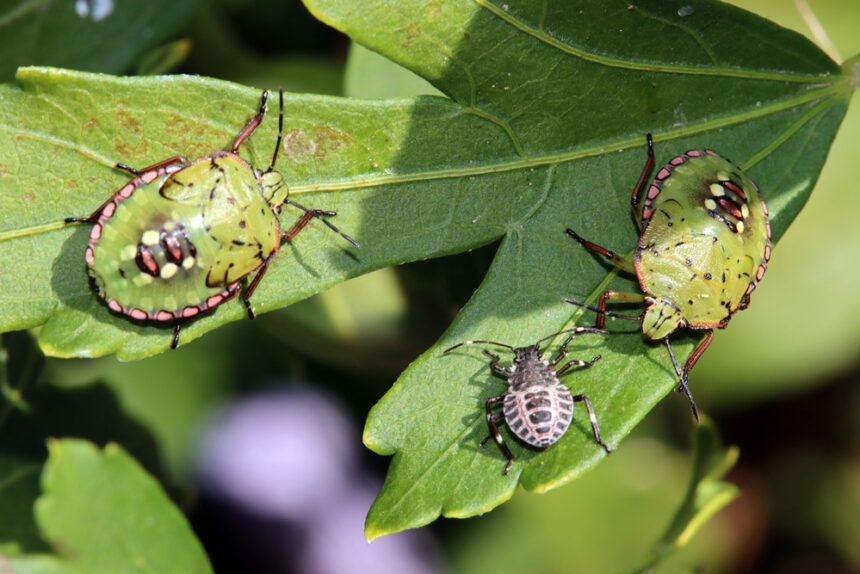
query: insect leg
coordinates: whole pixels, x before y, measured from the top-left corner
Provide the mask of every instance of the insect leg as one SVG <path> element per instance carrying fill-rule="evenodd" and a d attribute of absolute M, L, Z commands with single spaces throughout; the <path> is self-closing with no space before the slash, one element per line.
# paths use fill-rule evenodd
<path fill-rule="evenodd" d="M 139 178 L 149 172 L 156 171 L 169 165 L 177 163 L 184 163 L 188 161 L 184 156 L 175 156 L 157 163 L 142 170 L 138 170 L 121 163 L 117 163 L 115 167 L 128 171 Z M 112 195 L 91 214 L 85 217 L 73 217 L 65 218 L 64 223 L 81 223 L 96 224 L 104 208 L 114 200 L 114 195 Z M 121 188 L 131 185 L 134 189 L 143 183 L 139 180 L 133 180 Z"/>
<path fill-rule="evenodd" d="M 260 107 L 257 113 L 246 125 L 239 134 L 233 144 L 231 149 L 233 153 L 236 153 L 242 142 L 249 137 L 262 121 L 265 115 L 267 98 L 269 93 L 267 89 L 262 92 Z"/>
<path fill-rule="evenodd" d="M 561 376 L 565 372 L 572 366 L 577 366 L 581 367 L 586 368 L 593 366 L 596 362 L 602 358 L 602 355 L 598 355 L 590 361 L 574 360 L 569 361 L 556 371 L 557 376 Z"/>
<path fill-rule="evenodd" d="M 605 450 L 608 455 L 611 451 L 606 444 L 602 441 L 597 420 L 590 401 L 588 397 L 584 394 L 579 394 L 572 397 L 574 402 L 584 402 L 588 412 L 595 442 L 601 446 Z"/>
<path fill-rule="evenodd" d="M 242 300 L 246 307 L 248 313 L 249 319 L 253 320 L 256 316 L 250 303 L 250 299 L 268 268 L 271 257 L 265 260 L 254 277 L 242 293 Z"/>
<path fill-rule="evenodd" d="M 680 384 L 679 391 L 683 391 L 689 400 L 693 416 L 695 421 L 699 423 L 699 417 L 696 405 L 687 384 L 687 376 L 689 371 L 710 342 L 713 337 L 713 332 L 711 329 L 705 339 L 694 352 L 688 360 L 682 373 L 679 368 L 670 344 L 668 338 L 665 339 L 666 345 L 677 376 L 680 378 Z"/>
<path fill-rule="evenodd" d="M 485 349 L 482 351 L 491 358 L 490 368 L 493 372 L 498 374 L 507 379 L 512 373 L 510 370 L 503 367 L 499 364 L 500 358 L 499 356 Z"/>
<path fill-rule="evenodd" d="M 571 229 L 567 228 L 565 232 L 588 250 L 603 256 L 620 269 L 635 275 L 636 271 L 633 264 L 614 252 L 588 241 L 584 239 Z"/>
<path fill-rule="evenodd" d="M 504 475 L 507 475 L 513 463 L 513 456 L 510 450 L 507 446 L 497 426 L 495 421 L 499 419 L 499 413 L 493 413 L 491 409 L 494 404 L 502 402 L 505 395 L 488 398 L 485 404 L 485 409 L 490 435 L 482 441 L 481 446 L 485 445 L 489 438 L 493 438 L 506 458 L 507 462 L 503 472 Z"/>
<path fill-rule="evenodd" d="M 500 412 L 496 412 L 489 415 L 493 422 L 496 423 L 504 418 L 504 414 Z M 489 439 L 493 437 L 489 435 L 483 439 L 480 444 L 483 448 Z"/>
<path fill-rule="evenodd" d="M 646 184 L 655 166 L 655 159 L 653 149 L 653 140 L 651 134 L 647 132 L 646 136 L 647 140 L 647 145 L 648 157 L 635 187 L 632 193 L 631 202 L 631 207 L 638 229 L 642 230 L 642 212 L 638 209 L 641 195 L 646 188 Z"/>
<path fill-rule="evenodd" d="M 596 328 L 601 330 L 605 325 L 605 316 L 627 320 L 642 321 L 642 316 L 625 315 L 611 312 L 605 310 L 606 300 L 612 300 L 630 303 L 643 303 L 645 298 L 643 294 L 639 293 L 612 291 L 606 291 L 601 295 L 597 308 L 569 298 L 563 298 L 565 302 L 588 309 L 597 313 Z"/>
<path fill-rule="evenodd" d="M 278 134 L 275 148 L 273 154 L 271 163 L 266 173 L 273 171 L 281 145 L 283 138 L 283 110 L 284 106 L 283 93 L 282 87 L 279 91 L 279 107 L 278 130 Z"/>
<path fill-rule="evenodd" d="M 303 229 L 312 218 L 317 218 L 330 228 L 356 247 L 361 247 L 354 239 L 342 232 L 333 224 L 322 216 L 336 216 L 338 212 L 318 209 L 309 209 L 302 206 L 291 200 L 285 202 L 294 206 L 305 212 L 304 214 L 288 233 L 283 235 L 283 239 L 291 239 Z"/>
<path fill-rule="evenodd" d="M 177 320 L 174 326 L 173 336 L 172 341 L 170 347 L 172 349 L 176 349 L 178 345 L 179 341 L 179 335 L 183 321 Z"/>

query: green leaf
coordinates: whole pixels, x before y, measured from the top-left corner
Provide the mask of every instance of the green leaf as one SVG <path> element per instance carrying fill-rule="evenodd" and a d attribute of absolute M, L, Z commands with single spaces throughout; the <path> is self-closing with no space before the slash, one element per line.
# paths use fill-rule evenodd
<path fill-rule="evenodd" d="M 685 496 L 675 515 L 648 558 L 635 572 L 645 572 L 688 543 L 693 536 L 708 519 L 739 496 L 740 490 L 736 485 L 720 480 L 737 462 L 739 451 L 737 447 L 724 447 L 715 425 L 707 418 L 696 428 L 693 470 Z"/>
<path fill-rule="evenodd" d="M 201 0 L 185 0 L 178 2 L 167 0 L 124 0 L 119 2 L 83 0 L 58 2 L 50 0 L 14 0 L 5 2 L 0 9 L 0 83 L 12 80 L 17 66 L 37 64 L 68 67 L 86 70 L 117 73 L 126 71 L 141 54 L 168 38 L 189 21 L 200 4 Z"/>
<path fill-rule="evenodd" d="M 103 451 L 86 441 L 67 439 L 49 443 L 50 456 L 42 476 L 43 495 L 36 503 L 37 520 L 43 534 L 62 557 L 65 566 L 72 572 L 148 572 L 193 574 L 212 571 L 207 558 L 184 517 L 169 500 L 159 485 L 127 454 L 117 445 L 108 445 Z"/>
<path fill-rule="evenodd" d="M 654 133 L 659 163 L 687 149 L 713 148 L 747 168 L 769 203 L 775 238 L 780 236 L 808 198 L 853 88 L 838 67 L 804 38 L 725 4 L 691 1 L 683 12 L 659 0 L 636 3 L 582 1 L 557 7 L 529 2 L 307 1 L 314 13 L 367 46 L 412 69 L 449 96 L 373 101 L 290 95 L 286 100 L 286 151 L 277 164 L 304 205 L 338 210 L 337 224 L 364 245 L 351 251 L 325 229 L 303 234 L 278 256 L 253 299 L 258 312 L 284 306 L 350 277 L 384 266 L 468 250 L 502 239 L 494 264 L 479 290 L 438 344 L 413 364 L 369 416 L 364 442 L 379 453 L 396 454 L 387 482 L 368 519 L 369 538 L 428 522 L 439 515 L 468 516 L 488 510 L 511 496 L 519 479 L 526 488 L 542 491 L 570 480 L 601 458 L 581 415 L 559 445 L 538 454 L 510 441 L 517 461 L 510 477 L 501 476 L 501 454 L 477 447 L 484 434 L 483 401 L 504 389 L 489 373 L 477 348 L 442 357 L 441 350 L 464 339 L 487 338 L 524 345 L 578 321 L 582 314 L 561 301 L 564 295 L 593 301 L 605 287 L 636 288 L 562 235 L 565 226 L 620 252 L 632 250 L 637 238 L 629 210 L 629 195 L 644 162 L 644 132 Z M 179 153 L 193 157 L 226 147 L 255 109 L 260 94 L 227 83 L 197 78 L 115 78 L 42 69 L 19 71 L 18 85 L 0 89 L 0 94 L 0 236 L 0 292 L 7 294 L 0 311 L 0 329 L 42 325 L 40 344 L 52 354 L 144 356 L 168 347 L 169 329 L 136 324 L 108 312 L 87 287 L 82 260 L 87 231 L 62 229 L 61 218 L 96 209 L 125 178 L 110 167 L 117 161 L 143 166 Z M 574 390 L 591 396 L 605 437 L 613 447 L 675 383 L 664 348 L 646 344 L 633 325 L 623 325 L 624 335 L 582 337 L 570 350 L 576 359 L 604 355 L 598 367 L 565 378 Z M 233 301 L 183 329 L 183 343 L 220 324 L 245 316 L 240 302 Z M 257 165 L 265 165 L 276 135 L 271 113 L 243 153 Z M 694 336 L 676 338 L 676 353 L 690 352 Z"/>
<path fill-rule="evenodd" d="M 663 2 L 569 2 L 559 6 L 529 2 L 387 2 L 372 5 L 340 0 L 306 0 L 319 18 L 426 78 L 461 107 L 462 112 L 485 120 L 485 135 L 465 134 L 441 127 L 457 141 L 468 137 L 474 146 L 507 138 L 507 150 L 490 157 L 475 148 L 462 157 L 449 150 L 439 154 L 451 201 L 436 208 L 447 216 L 441 235 L 448 238 L 463 226 L 502 225 L 504 237 L 486 280 L 439 343 L 414 362 L 368 416 L 364 442 L 379 454 L 395 454 L 385 486 L 369 513 L 366 528 L 368 539 L 427 523 L 438 516 L 463 517 L 485 512 L 511 496 L 517 484 L 541 492 L 571 480 L 604 456 L 590 438 L 587 419 L 578 410 L 575 425 L 557 445 L 543 452 L 528 450 L 506 435 L 517 462 L 509 477 L 502 476 L 503 458 L 491 443 L 483 451 L 478 444 L 487 432 L 482 407 L 487 397 L 500 394 L 505 386 L 487 370 L 487 359 L 476 348 L 442 357 L 442 349 L 466 339 L 490 339 L 516 345 L 524 345 L 577 322 L 582 314 L 560 301 L 565 296 L 592 301 L 606 288 L 637 289 L 633 281 L 616 273 L 562 235 L 571 226 L 589 239 L 624 253 L 634 248 L 637 234 L 630 216 L 629 197 L 644 162 L 644 132 L 655 133 L 658 164 L 687 149 L 712 148 L 742 165 L 759 185 L 770 208 L 775 240 L 781 236 L 810 194 L 853 88 L 835 64 L 803 37 L 717 1 L 688 3 L 680 15 L 677 6 Z M 646 344 L 633 325 L 618 325 L 623 335 L 580 337 L 570 356 L 587 360 L 599 353 L 604 359 L 594 368 L 565 377 L 571 389 L 591 396 L 605 438 L 613 447 L 675 385 L 675 378 L 664 347 Z M 676 353 L 690 352 L 695 336 L 674 338 Z M 396 189 L 391 189 L 390 203 L 398 206 Z M 428 190 L 419 197 L 430 203 Z"/>

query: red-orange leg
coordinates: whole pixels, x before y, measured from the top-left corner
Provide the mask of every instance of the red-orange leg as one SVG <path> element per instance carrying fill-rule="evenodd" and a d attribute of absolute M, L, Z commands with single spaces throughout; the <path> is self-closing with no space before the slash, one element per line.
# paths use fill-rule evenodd
<path fill-rule="evenodd" d="M 614 252 L 584 239 L 571 229 L 567 228 L 566 233 L 578 242 L 585 248 L 604 257 L 622 270 L 635 275 L 636 271 L 634 265 Z"/>
<path fill-rule="evenodd" d="M 246 288 L 242 291 L 242 300 L 246 307 L 248 313 L 249 319 L 254 320 L 256 315 L 250 303 L 250 299 L 268 268 L 271 257 L 263 262 L 257 273 Z"/>
<path fill-rule="evenodd" d="M 651 174 L 655 166 L 655 159 L 653 149 L 653 140 L 651 134 L 646 134 L 647 142 L 647 147 L 648 157 L 635 187 L 632 193 L 631 202 L 631 208 L 638 227 L 641 231 L 642 227 L 642 212 L 638 209 L 642 192 L 646 189 Z"/>
<path fill-rule="evenodd" d="M 249 121 L 239 134 L 233 144 L 231 149 L 233 153 L 237 153 L 239 147 L 243 141 L 249 137 L 260 124 L 265 116 L 267 99 L 269 94 L 268 90 L 264 90 L 262 94 L 260 106 L 258 113 Z"/>
<path fill-rule="evenodd" d="M 640 293 L 614 291 L 610 290 L 603 293 L 599 300 L 597 308 L 597 318 L 595 328 L 602 329 L 605 325 L 606 309 L 606 300 L 628 303 L 644 303 L 644 295 Z"/>
<path fill-rule="evenodd" d="M 714 336 L 714 330 L 708 330 L 705 337 L 690 356 L 686 362 L 683 370 L 684 380 L 686 381 L 688 375 L 691 370 L 710 344 Z"/>
<path fill-rule="evenodd" d="M 356 247 L 360 247 L 359 243 L 341 231 L 333 224 L 325 218 L 338 215 L 336 211 L 316 209 L 309 209 L 289 199 L 285 202 L 305 212 L 302 217 L 287 234 L 283 235 L 281 239 L 286 239 L 290 240 L 302 230 L 312 218 L 317 218 L 324 224 Z"/>

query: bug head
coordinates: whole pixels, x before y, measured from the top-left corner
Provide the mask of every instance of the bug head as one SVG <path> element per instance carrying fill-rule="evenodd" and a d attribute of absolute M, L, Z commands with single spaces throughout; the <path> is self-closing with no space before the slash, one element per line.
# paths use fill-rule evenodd
<path fill-rule="evenodd" d="M 284 180 L 283 175 L 277 171 L 272 170 L 259 173 L 258 177 L 264 196 L 269 204 L 274 210 L 279 211 L 280 206 L 287 200 L 289 194 L 287 185 Z"/>
<path fill-rule="evenodd" d="M 513 349 L 514 357 L 513 361 L 516 365 L 524 362 L 535 361 L 541 359 L 543 355 L 538 344 L 537 343 L 529 346 L 515 348 Z"/>
<path fill-rule="evenodd" d="M 677 330 L 687 326 L 680 309 L 670 301 L 664 298 L 658 297 L 645 297 L 645 310 L 642 320 L 642 329 L 644 334 L 651 339 L 656 340 L 663 339 Z"/>

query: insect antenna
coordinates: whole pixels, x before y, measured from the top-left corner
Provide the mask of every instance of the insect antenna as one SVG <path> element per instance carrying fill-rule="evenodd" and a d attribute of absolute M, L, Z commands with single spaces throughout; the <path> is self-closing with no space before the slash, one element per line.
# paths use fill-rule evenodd
<path fill-rule="evenodd" d="M 305 212 L 309 216 L 318 219 L 332 230 L 340 235 L 345 239 L 356 247 L 360 248 L 360 244 L 348 235 L 339 230 L 336 226 L 322 216 L 335 216 L 338 212 L 318 209 L 309 209 L 289 199 L 285 202 Z"/>
<path fill-rule="evenodd" d="M 465 345 L 478 344 L 490 344 L 495 345 L 514 351 L 514 347 L 510 345 L 493 341 L 481 340 L 471 340 L 459 343 L 445 350 L 443 354 L 451 351 Z"/>
<path fill-rule="evenodd" d="M 284 108 L 283 91 L 282 86 L 279 90 L 279 108 L 278 131 L 277 141 L 272 158 L 271 164 L 265 173 L 273 172 L 283 138 L 283 108 Z"/>
<path fill-rule="evenodd" d="M 558 336 L 562 334 L 571 333 L 575 335 L 582 333 L 597 333 L 606 334 L 607 331 L 593 327 L 575 327 L 577 328 L 566 329 L 552 334 L 536 341 L 534 345 L 538 345 L 543 342 L 549 340 Z"/>
<path fill-rule="evenodd" d="M 600 309 L 584 303 L 568 298 L 564 298 L 563 300 L 571 304 L 588 309 L 599 314 L 602 314 L 609 317 L 637 321 L 642 321 L 642 316 L 640 315 L 636 316 L 620 314 Z M 605 331 L 597 331 L 601 333 Z"/>

